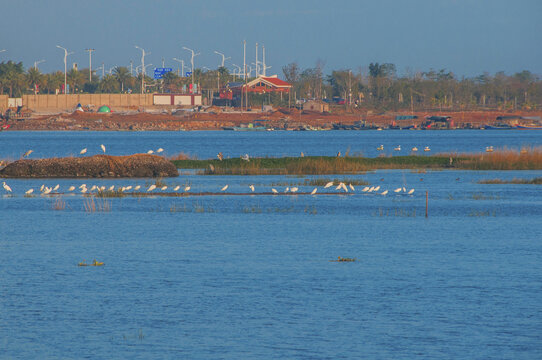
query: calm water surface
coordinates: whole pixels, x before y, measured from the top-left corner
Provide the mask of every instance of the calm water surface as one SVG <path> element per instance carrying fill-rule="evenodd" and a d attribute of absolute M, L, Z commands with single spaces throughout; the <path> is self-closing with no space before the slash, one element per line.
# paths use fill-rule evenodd
<path fill-rule="evenodd" d="M 185 175 L 164 181 L 170 186 L 190 184 L 193 192 L 214 191 L 229 183 L 228 193 L 243 193 L 254 183 L 256 194 L 174 198 L 155 197 L 107 199 L 110 211 L 85 212 L 86 197 L 74 195 L 23 197 L 26 189 L 59 184 L 61 193 L 70 185 L 150 185 L 153 179 L 107 180 L 7 180 L 14 192 L 8 196 L 2 189 L 0 203 L 0 358 L 112 358 L 267 359 L 271 358 L 344 359 L 370 358 L 383 359 L 489 359 L 538 359 L 542 357 L 542 187 L 534 185 L 478 185 L 479 179 L 542 177 L 542 171 L 515 172 L 433 171 L 418 174 L 407 170 L 378 172 L 329 178 L 363 180 L 391 191 L 387 196 L 363 193 L 358 185 L 354 193 L 335 195 L 262 196 L 256 193 L 294 185 L 307 192 L 314 187 L 302 185 L 307 177 L 251 176 L 211 176 Z M 0 134 L 2 158 L 32 148 L 45 156 L 60 155 L 104 143 L 112 153 L 127 153 L 161 147 L 171 152 L 186 151 L 203 158 L 214 157 L 220 146 L 234 156 L 271 149 L 265 155 L 296 154 L 300 151 L 331 154 L 350 145 L 352 150 L 367 152 L 374 144 L 415 144 L 450 151 L 455 146 L 502 146 L 541 145 L 537 132 L 476 132 L 460 132 L 475 139 L 463 140 L 453 132 L 372 132 L 378 139 L 360 132 L 295 133 L 247 134 L 221 133 L 10 133 Z M 103 267 L 77 267 L 77 263 L 95 259 L 106 263 Z M 330 262 L 338 256 L 358 258 L 354 263 Z M 410 196 L 392 191 L 402 186 L 416 191 Z M 429 192 L 429 218 L 425 218 L 425 191 Z M 59 198 L 65 205 L 63 210 L 53 210 Z M 319 188 L 319 193 L 337 191 Z"/>

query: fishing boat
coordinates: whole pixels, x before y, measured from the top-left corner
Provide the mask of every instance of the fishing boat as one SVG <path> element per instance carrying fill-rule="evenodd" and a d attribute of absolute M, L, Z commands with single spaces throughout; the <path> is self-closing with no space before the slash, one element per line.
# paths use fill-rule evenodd
<path fill-rule="evenodd" d="M 517 125 L 515 128 L 519 130 L 542 130 L 542 125 Z"/>
<path fill-rule="evenodd" d="M 514 127 L 510 125 L 506 124 L 498 124 L 494 125 L 484 125 L 483 129 L 484 128 L 486 130 L 510 130 L 514 129 Z"/>

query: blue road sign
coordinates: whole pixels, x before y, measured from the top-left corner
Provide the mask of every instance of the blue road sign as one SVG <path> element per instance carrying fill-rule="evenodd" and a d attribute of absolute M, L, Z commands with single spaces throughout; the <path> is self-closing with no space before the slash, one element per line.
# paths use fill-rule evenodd
<path fill-rule="evenodd" d="M 155 68 L 154 71 L 154 79 L 162 79 L 164 74 L 172 71 L 172 68 Z"/>
<path fill-rule="evenodd" d="M 186 72 L 185 75 L 185 77 L 190 77 L 192 74 L 192 72 Z"/>

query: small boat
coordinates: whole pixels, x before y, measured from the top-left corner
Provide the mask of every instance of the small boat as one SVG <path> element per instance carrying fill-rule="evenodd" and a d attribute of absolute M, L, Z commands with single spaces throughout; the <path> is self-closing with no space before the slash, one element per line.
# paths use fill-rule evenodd
<path fill-rule="evenodd" d="M 78 266 L 103 266 L 104 264 L 104 262 L 98 262 L 95 258 L 94 261 L 92 263 L 88 264 L 85 262 L 84 261 L 78 264 Z"/>
<path fill-rule="evenodd" d="M 511 130 L 515 128 L 511 126 L 506 124 L 497 124 L 495 125 L 485 125 L 484 128 L 486 130 Z"/>
<path fill-rule="evenodd" d="M 542 125 L 517 125 L 515 128 L 515 129 L 522 130 L 542 130 Z"/>

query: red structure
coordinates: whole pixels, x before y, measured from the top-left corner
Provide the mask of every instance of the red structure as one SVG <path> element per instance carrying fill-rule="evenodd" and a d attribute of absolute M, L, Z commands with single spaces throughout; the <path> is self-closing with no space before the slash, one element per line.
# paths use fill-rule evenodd
<path fill-rule="evenodd" d="M 289 93 L 292 86 L 291 84 L 278 78 L 276 74 L 275 76 L 265 77 L 261 76 L 247 83 L 246 85 L 241 83 L 231 84 L 234 85 L 229 88 L 235 95 L 239 94 L 243 91 L 261 94 L 276 92 L 279 93 Z"/>

